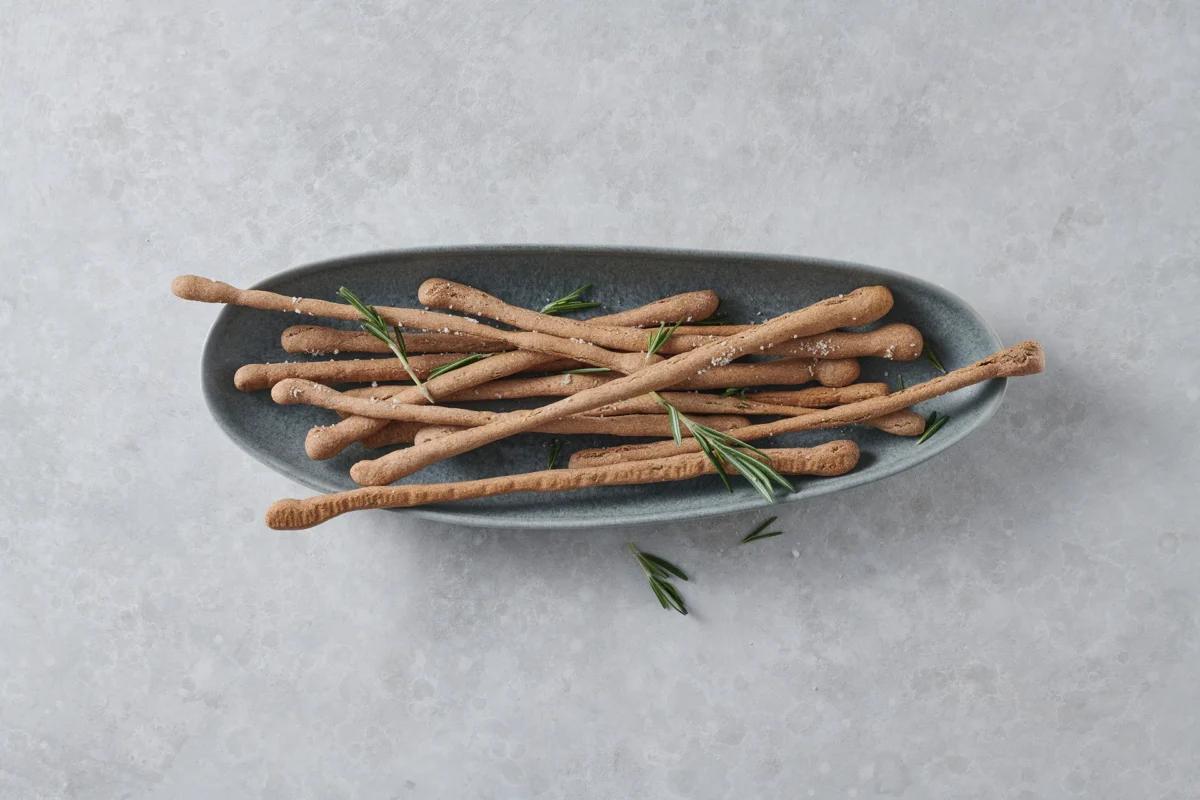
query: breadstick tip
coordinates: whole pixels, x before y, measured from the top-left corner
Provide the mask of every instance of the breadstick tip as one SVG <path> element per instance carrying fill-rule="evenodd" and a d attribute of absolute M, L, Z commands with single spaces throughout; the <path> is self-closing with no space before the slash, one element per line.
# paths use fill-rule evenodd
<path fill-rule="evenodd" d="M 193 275 L 181 275 L 173 279 L 171 286 L 172 293 L 182 299 L 201 302 L 218 303 L 230 302 L 237 295 L 237 289 L 228 284 L 199 276 Z"/>
<path fill-rule="evenodd" d="M 429 278 L 422 282 L 418 290 L 418 300 L 423 305 L 434 308 L 445 308 L 452 307 L 452 303 L 455 285 L 451 282 L 440 278 Z"/>
<path fill-rule="evenodd" d="M 1042 373 L 1045 368 L 1045 355 L 1044 350 L 1038 341 L 1026 340 L 1000 353 L 997 358 L 1006 365 L 1005 376 L 1023 376 Z"/>
<path fill-rule="evenodd" d="M 299 404 L 304 402 L 307 390 L 314 384 L 310 381 L 291 378 L 285 378 L 274 385 L 271 389 L 271 397 L 276 404 L 283 405 Z"/>
<path fill-rule="evenodd" d="M 375 460 L 365 460 L 354 463 L 350 470 L 350 476 L 357 483 L 362 486 L 385 485 L 387 481 L 381 480 L 375 464 Z"/>
<path fill-rule="evenodd" d="M 268 384 L 263 366 L 259 364 L 249 364 L 241 366 L 234 374 L 234 384 L 237 389 L 248 392 L 267 388 Z"/>
<path fill-rule="evenodd" d="M 314 513 L 314 509 L 310 503 L 297 499 L 288 498 L 276 501 L 266 510 L 265 521 L 270 530 L 299 530 L 313 527 L 328 518 L 319 513 Z"/>

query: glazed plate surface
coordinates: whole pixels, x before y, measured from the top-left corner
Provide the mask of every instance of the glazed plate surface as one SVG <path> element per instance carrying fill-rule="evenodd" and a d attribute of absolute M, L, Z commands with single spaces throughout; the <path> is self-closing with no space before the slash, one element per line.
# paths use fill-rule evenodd
<path fill-rule="evenodd" d="M 416 288 L 428 277 L 442 277 L 472 285 L 514 304 L 535 308 L 586 283 L 594 284 L 590 297 L 605 304 L 601 309 L 571 316 L 578 318 L 621 310 L 684 291 L 713 288 L 722 298 L 721 313 L 731 322 L 757 322 L 862 285 L 885 284 L 895 295 L 895 307 L 882 322 L 909 322 L 920 329 L 948 369 L 968 364 L 1001 348 L 997 336 L 965 302 L 935 285 L 893 272 L 847 263 L 803 258 L 683 251 L 521 246 L 460 248 L 387 252 L 323 262 L 282 272 L 254 286 L 286 295 L 336 300 L 337 287 L 346 285 L 372 304 L 417 307 Z M 206 343 L 202 365 L 204 394 L 214 417 L 235 442 L 257 459 L 315 491 L 325 492 L 356 488 L 347 471 L 355 461 L 381 454 L 356 445 L 328 461 L 313 461 L 305 455 L 303 443 L 308 428 L 337 421 L 332 412 L 301 406 L 277 407 L 266 392 L 244 393 L 233 387 L 233 374 L 241 364 L 305 358 L 284 353 L 279 344 L 283 328 L 303 322 L 354 328 L 352 324 L 227 306 L 219 314 Z M 465 525 L 516 528 L 572 528 L 640 524 L 711 516 L 769 505 L 743 481 L 735 479 L 733 495 L 714 476 L 669 484 L 591 489 L 566 493 L 512 495 L 396 512 Z M 858 427 L 793 434 L 771 442 L 771 446 L 801 446 L 843 437 L 855 440 L 864 453 L 857 469 L 841 478 L 795 478 L 796 492 L 778 500 L 782 504 L 879 480 L 934 457 L 992 417 L 1002 399 L 1005 381 L 995 380 L 936 399 L 916 409 L 926 414 L 935 409 L 952 420 L 925 444 Z M 455 481 L 545 468 L 549 435 L 525 434 L 435 465 L 405 479 L 410 482 Z M 926 359 L 903 363 L 864 358 L 862 381 L 921 382 L 937 373 Z M 560 463 L 574 450 L 622 441 L 603 437 L 569 437 Z"/>

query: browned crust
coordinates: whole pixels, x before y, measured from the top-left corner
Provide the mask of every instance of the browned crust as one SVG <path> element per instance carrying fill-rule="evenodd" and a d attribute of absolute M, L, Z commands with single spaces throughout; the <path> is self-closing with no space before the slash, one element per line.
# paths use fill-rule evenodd
<path fill-rule="evenodd" d="M 460 482 L 435 484 L 409 484 L 391 487 L 369 487 L 304 499 L 277 500 L 267 511 L 266 522 L 273 530 L 294 530 L 308 528 L 350 511 L 369 509 L 410 507 L 521 492 L 554 492 L 601 486 L 645 484 L 688 479 L 715 472 L 712 464 L 703 454 L 688 454 L 626 464 L 580 469 L 557 469 Z M 811 448 L 768 449 L 764 452 L 776 470 L 787 475 L 835 476 L 850 472 L 858 462 L 859 450 L 852 441 L 839 440 Z"/>

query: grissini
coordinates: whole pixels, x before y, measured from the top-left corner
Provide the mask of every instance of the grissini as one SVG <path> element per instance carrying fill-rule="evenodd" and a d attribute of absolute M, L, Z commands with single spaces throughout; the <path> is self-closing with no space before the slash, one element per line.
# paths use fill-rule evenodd
<path fill-rule="evenodd" d="M 646 332 L 593 321 L 585 322 L 564 317 L 548 315 L 512 305 L 479 289 L 442 278 L 431 278 L 424 281 L 418 289 L 418 299 L 426 306 L 449 310 L 499 321 L 525 331 L 548 333 L 556 337 L 567 339 L 580 338 L 609 350 L 639 352 L 646 348 Z M 843 326 L 860 326 L 876 321 L 884 314 L 865 313 L 847 322 Z M 728 338 L 711 334 L 707 334 L 685 348 L 689 350 Z M 797 339 L 803 336 L 823 334 L 827 331 L 814 331 L 806 334 L 792 334 L 785 338 Z M 739 334 L 750 333 L 757 326 L 746 326 Z M 785 340 L 778 340 L 771 344 L 777 345 Z"/>
<path fill-rule="evenodd" d="M 1026 341 L 997 352 L 982 360 L 888 395 L 866 399 L 803 416 L 787 418 L 728 432 L 730 436 L 748 442 L 792 432 L 843 426 L 902 411 L 911 406 L 989 379 L 1037 374 L 1044 370 L 1045 358 L 1043 348 L 1036 341 Z M 696 451 L 694 442 L 687 441 L 678 446 L 673 441 L 622 446 L 578 451 L 570 457 L 571 467 L 587 467 L 616 464 L 641 459 L 652 459 L 675 453 Z"/>
<path fill-rule="evenodd" d="M 923 340 L 919 331 L 911 325 L 894 323 L 866 332 L 835 331 L 784 342 L 764 353 L 776 357 L 799 357 L 829 359 L 876 357 L 892 360 L 904 361 L 916 359 L 923 351 Z M 390 353 L 387 344 L 366 332 L 345 330 L 313 325 L 297 325 L 285 329 L 281 335 L 281 345 L 286 352 L 314 355 L 346 353 Z M 464 334 L 414 333 L 405 335 L 405 343 L 409 353 L 488 353 L 511 349 L 510 345 Z M 686 351 L 722 337 L 714 335 L 680 335 L 676 333 L 658 351 L 663 354 L 673 354 Z M 644 342 L 647 333 L 641 329 L 635 329 Z"/>
<path fill-rule="evenodd" d="M 428 465 L 553 421 L 638 395 L 678 384 L 691 376 L 724 365 L 767 344 L 855 324 L 865 318 L 878 319 L 890 309 L 893 301 L 891 293 L 886 287 L 870 285 L 780 316 L 745 331 L 678 355 L 602 385 L 535 409 L 508 412 L 492 423 L 456 433 L 426 444 L 391 452 L 378 459 L 357 462 L 351 469 L 351 477 L 362 485 L 383 485 Z"/>
<path fill-rule="evenodd" d="M 322 384 L 298 379 L 284 379 L 271 389 L 272 400 L 281 405 L 304 404 L 376 419 L 465 427 L 474 427 L 492 422 L 501 417 L 499 413 L 445 406 L 398 403 L 388 400 L 349 396 Z M 672 435 L 669 421 L 665 416 L 636 414 L 610 417 L 574 416 L 547 423 L 532 430 L 545 433 L 582 434 L 599 434 L 636 437 L 659 437 Z M 720 414 L 696 420 L 718 430 L 725 430 L 749 424 L 745 415 Z"/>
<path fill-rule="evenodd" d="M 397 358 L 376 358 L 372 359 L 357 359 L 246 364 L 238 368 L 234 376 L 234 386 L 240 390 L 249 392 L 268 389 L 285 379 L 303 379 L 332 384 L 357 383 L 403 380 L 408 379 L 408 373 Z M 412 368 L 423 380 L 431 371 L 461 358 L 461 353 L 413 355 L 408 359 Z M 577 364 L 577 362 L 559 360 L 559 364 Z"/>
<path fill-rule="evenodd" d="M 638 354 L 610 351 L 577 337 L 565 339 L 545 333 L 503 330 L 483 324 L 472 318 L 426 311 L 375 305 L 376 310 L 389 324 L 445 333 L 458 332 L 507 344 L 519 350 L 533 351 L 604 367 L 625 373 L 641 369 L 648 362 Z M 352 305 L 316 299 L 286 296 L 262 290 L 242 290 L 225 283 L 193 275 L 175 277 L 171 290 L 182 299 L 242 306 L 264 310 L 287 312 L 356 321 L 361 317 Z"/>
<path fill-rule="evenodd" d="M 521 492 L 555 492 L 600 486 L 631 485 L 683 480 L 715 473 L 713 464 L 703 454 L 686 454 L 628 464 L 581 469 L 555 469 L 467 481 L 435 484 L 410 484 L 386 487 L 370 487 L 302 499 L 286 499 L 275 502 L 266 513 L 266 525 L 275 530 L 296 530 L 312 527 L 342 514 L 355 510 L 410 507 Z M 853 441 L 839 440 L 811 448 L 770 449 L 763 451 L 778 472 L 789 475 L 835 476 L 847 473 L 858 463 L 859 451 Z"/>
<path fill-rule="evenodd" d="M 442 397 L 529 370 L 543 369 L 556 358 L 538 353 L 508 352 L 498 354 L 434 378 L 426 383 L 426 389 L 436 397 Z M 657 324 L 656 320 L 675 314 L 688 314 L 702 320 L 716 311 L 720 300 L 711 292 L 701 291 L 670 296 L 643 306 L 609 315 L 593 318 L 595 322 L 609 322 L 622 325 L 634 325 L 643 322 Z M 329 426 L 319 426 L 310 430 L 305 439 L 305 449 L 310 458 L 318 460 L 333 457 L 350 445 L 381 431 L 386 422 L 362 417 L 351 417 Z M 407 391 L 394 396 L 402 402 L 423 403 L 425 399 L 416 387 L 408 387 Z"/>

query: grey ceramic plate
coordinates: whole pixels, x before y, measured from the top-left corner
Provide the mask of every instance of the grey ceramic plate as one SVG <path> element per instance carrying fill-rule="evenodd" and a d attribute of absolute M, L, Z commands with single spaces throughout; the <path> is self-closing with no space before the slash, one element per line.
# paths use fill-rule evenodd
<path fill-rule="evenodd" d="M 623 309 L 682 291 L 710 288 L 721 294 L 723 312 L 732 322 L 761 320 L 865 284 L 885 284 L 893 291 L 896 305 L 885 321 L 908 321 L 921 329 L 948 368 L 971 363 L 1000 348 L 1000 341 L 981 318 L 959 298 L 927 282 L 880 269 L 823 260 L 709 252 L 521 246 L 461 248 L 388 252 L 329 261 L 285 271 L 255 286 L 287 295 L 334 299 L 337 288 L 345 284 L 376 305 L 415 306 L 417 286 L 433 275 L 467 283 L 520 305 L 536 307 L 586 282 L 596 285 L 592 296 L 605 304 L 593 314 Z M 221 312 L 209 335 L 203 358 L 203 387 L 211 412 L 234 441 L 262 462 L 315 490 L 323 492 L 354 488 L 347 469 L 369 453 L 356 445 L 330 461 L 312 461 L 304 454 L 303 441 L 309 427 L 331 422 L 331 412 L 299 406 L 277 407 L 266 392 L 247 394 L 234 389 L 232 375 L 241 364 L 289 359 L 279 346 L 281 331 L 298 320 L 288 315 L 230 307 Z M 492 527 L 529 528 L 598 527 L 694 518 L 765 506 L 765 502 L 741 480 L 730 495 L 715 476 L 685 482 L 648 486 L 604 488 L 549 495 L 523 494 L 401 511 L 440 521 Z M 920 411 L 939 410 L 953 419 L 925 444 L 861 428 L 793 434 L 780 442 L 791 447 L 848 436 L 858 442 L 864 455 L 856 471 L 838 478 L 795 480 L 797 491 L 779 502 L 790 502 L 879 480 L 931 458 L 963 438 L 993 415 L 1004 393 L 1002 379 L 939 398 Z M 547 436 L 528 433 L 439 464 L 406 479 L 423 482 L 458 480 L 545 468 Z M 925 359 L 904 364 L 864 359 L 863 380 L 920 382 L 936 373 Z M 617 442 L 603 437 L 572 437 L 564 451 Z"/>

